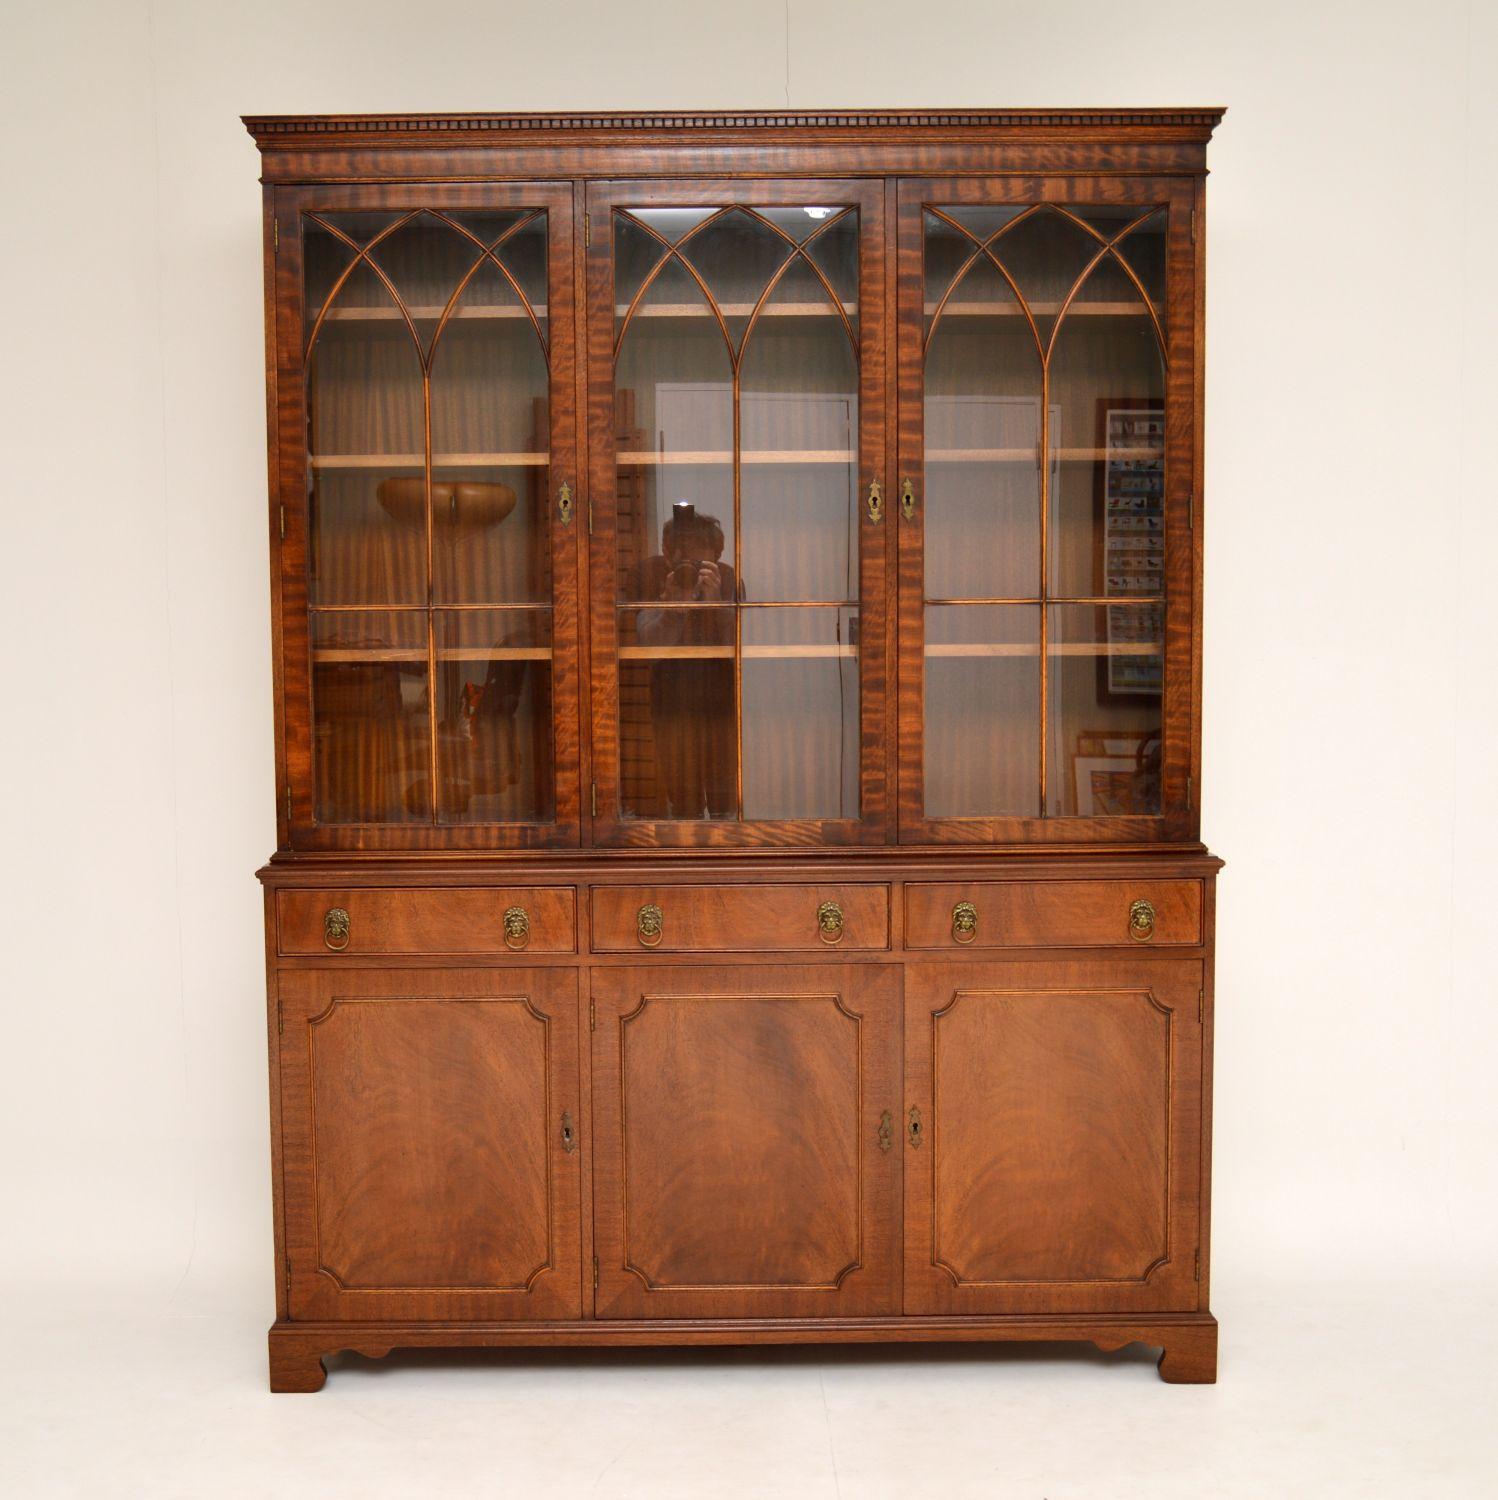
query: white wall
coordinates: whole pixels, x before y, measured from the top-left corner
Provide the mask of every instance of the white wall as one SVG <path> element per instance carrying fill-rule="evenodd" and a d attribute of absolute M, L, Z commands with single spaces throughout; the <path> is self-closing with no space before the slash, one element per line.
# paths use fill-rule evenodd
<path fill-rule="evenodd" d="M 5 545 L 4 890 L 5 1087 L 0 1091 L 7 1271 L 84 1280 L 127 1272 L 177 1302 L 230 1289 L 271 1306 L 261 912 L 253 871 L 273 845 L 258 163 L 241 111 L 1229 104 L 1211 159 L 1204 835 L 1230 862 L 1221 884 L 1216 1253 L 1219 1299 L 1263 1272 L 1327 1274 L 1327 1254 L 1431 1272 L 1494 1249 L 1497 995 L 1490 948 L 1498 698 L 1495 688 L 1494 279 L 1498 14 L 1481 3 L 1149 3 L 851 0 L 715 6 L 678 0 L 528 5 L 266 0 L 264 4 L 5 1 L 3 89 Z"/>

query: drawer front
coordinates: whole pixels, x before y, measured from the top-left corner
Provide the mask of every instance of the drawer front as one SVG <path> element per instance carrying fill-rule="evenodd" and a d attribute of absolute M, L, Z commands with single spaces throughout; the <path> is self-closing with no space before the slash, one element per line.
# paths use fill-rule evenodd
<path fill-rule="evenodd" d="M 575 900 L 572 888 L 518 887 L 432 890 L 281 890 L 277 899 L 279 952 L 286 956 L 455 954 L 465 955 L 572 953 L 575 949 Z"/>
<path fill-rule="evenodd" d="M 765 885 L 598 887 L 592 893 L 592 941 L 595 952 L 691 952 L 868 951 L 888 948 L 889 887 L 884 885 Z"/>
<path fill-rule="evenodd" d="M 1141 948 L 1197 945 L 1201 940 L 1201 882 L 1192 880 L 1031 881 L 912 884 L 906 887 L 906 946 L 912 948 L 961 951 L 962 947 L 1119 947 Z M 958 912 L 963 903 L 972 910 Z"/>

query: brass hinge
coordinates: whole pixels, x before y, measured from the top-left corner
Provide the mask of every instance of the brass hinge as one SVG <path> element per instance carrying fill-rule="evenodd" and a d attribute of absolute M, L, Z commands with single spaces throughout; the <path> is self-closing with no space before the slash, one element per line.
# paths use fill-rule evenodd
<path fill-rule="evenodd" d="M 1189 810 L 1194 804 L 1194 786 L 1193 777 L 1188 774 L 1186 778 L 1186 805 Z"/>
<path fill-rule="evenodd" d="M 591 536 L 594 530 L 594 517 L 592 501 L 590 497 L 587 504 L 588 512 L 588 534 Z"/>
<path fill-rule="evenodd" d="M 284 1014 L 281 1009 L 280 1003 L 278 998 L 277 1005 L 277 1027 L 278 1035 L 284 1037 Z"/>
<path fill-rule="evenodd" d="M 279 245 L 279 223 L 278 219 L 273 219 L 273 248 L 278 251 Z"/>
<path fill-rule="evenodd" d="M 596 818 L 598 813 L 597 782 L 594 781 L 590 783 L 590 796 L 591 816 Z"/>
<path fill-rule="evenodd" d="M 592 1257 L 592 1279 L 593 1289 L 597 1291 L 599 1284 L 599 1261 L 597 1256 Z"/>
<path fill-rule="evenodd" d="M 1196 498 L 1194 491 L 1188 494 L 1188 529 L 1194 530 L 1194 519 Z"/>
<path fill-rule="evenodd" d="M 280 539 L 284 541 L 286 534 L 286 512 L 284 504 L 279 506 L 279 533 Z"/>
<path fill-rule="evenodd" d="M 289 1253 L 285 1256 L 284 1265 L 285 1291 L 288 1307 L 289 1305 L 291 1296 L 292 1278 L 292 1265 Z"/>
<path fill-rule="evenodd" d="M 1201 1255 L 1199 1246 L 1195 1252 L 1194 1281 L 1200 1282 L 1201 1260 Z"/>
<path fill-rule="evenodd" d="M 1204 1022 L 1204 989 L 1199 988 L 1198 993 L 1198 1021 L 1200 1025 Z"/>
<path fill-rule="evenodd" d="M 292 790 L 288 782 L 286 789 L 286 816 L 289 824 L 292 819 Z"/>
<path fill-rule="evenodd" d="M 589 1027 L 590 1031 L 596 1031 L 596 1002 L 590 998 L 589 1007 Z"/>
<path fill-rule="evenodd" d="M 1192 209 L 1190 219 L 1190 231 L 1191 241 L 1193 244 L 1197 242 L 1197 211 Z"/>
<path fill-rule="evenodd" d="M 585 248 L 591 248 L 591 214 L 586 212 L 584 216 L 585 234 Z"/>

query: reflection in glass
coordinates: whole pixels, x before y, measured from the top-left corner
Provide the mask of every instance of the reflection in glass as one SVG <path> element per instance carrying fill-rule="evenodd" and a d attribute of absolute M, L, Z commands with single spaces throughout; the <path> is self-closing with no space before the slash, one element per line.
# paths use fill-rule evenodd
<path fill-rule="evenodd" d="M 1048 813 L 1055 816 L 1158 816 L 1161 809 L 1163 603 L 1152 601 L 1100 607 L 1071 605 L 1051 606 L 1047 648 L 1050 670 Z"/>
<path fill-rule="evenodd" d="M 742 611 L 743 789 L 745 819 L 856 818 L 859 813 L 859 744 L 858 613 L 852 607 L 811 609 L 747 607 Z"/>
<path fill-rule="evenodd" d="M 924 537 L 927 597 L 933 598 L 1034 598 L 1038 588 L 1040 539 L 1040 425 L 1042 370 L 1036 340 L 1010 287 L 986 258 L 979 258 L 964 275 L 935 324 L 927 349 L 924 396 L 925 470 Z M 937 284 L 928 285 L 928 301 L 938 301 L 943 293 Z"/>
<path fill-rule="evenodd" d="M 313 738 L 315 816 L 320 823 L 405 822 L 431 818 L 427 689 L 428 656 L 424 612 L 314 611 L 312 620 Z"/>
<path fill-rule="evenodd" d="M 661 819 L 731 819 L 737 817 L 737 742 L 734 661 L 734 608 L 701 603 L 620 611 L 619 626 L 621 812 L 627 816 Z"/>
<path fill-rule="evenodd" d="M 437 621 L 439 815 L 442 821 L 545 821 L 553 817 L 550 610 L 537 609 L 440 611 Z"/>
<path fill-rule="evenodd" d="M 1035 816 L 1038 810 L 1037 767 L 1039 756 L 1039 608 L 1035 606 L 928 606 L 925 611 L 925 808 L 929 817 Z"/>

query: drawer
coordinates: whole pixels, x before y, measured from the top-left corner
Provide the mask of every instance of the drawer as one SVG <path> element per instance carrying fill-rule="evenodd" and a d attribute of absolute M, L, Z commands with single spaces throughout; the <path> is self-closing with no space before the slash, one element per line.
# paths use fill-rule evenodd
<path fill-rule="evenodd" d="M 598 887 L 592 891 L 592 944 L 598 952 L 740 952 L 880 950 L 888 948 L 889 887 L 884 885 L 681 885 Z M 835 906 L 838 913 L 827 912 L 828 931 L 823 931 L 820 913 L 824 905 Z M 659 915 L 658 933 L 650 913 L 642 918 L 642 908 L 655 908 Z"/>
<path fill-rule="evenodd" d="M 277 899 L 279 953 L 290 956 L 327 956 L 331 951 L 353 955 L 560 953 L 575 952 L 575 897 L 572 888 L 518 887 L 502 888 L 423 890 L 381 889 L 337 890 L 280 890 Z M 510 921 L 507 941 L 507 912 L 524 913 Z"/>
<path fill-rule="evenodd" d="M 1201 941 L 1201 882 L 1193 880 L 1030 881 L 912 884 L 906 887 L 906 946 L 912 948 L 959 950 L 963 947 L 1092 947 L 1109 946 L 1150 947 L 1196 945 Z M 954 912 L 960 903 L 968 903 L 976 913 L 970 929 Z"/>

